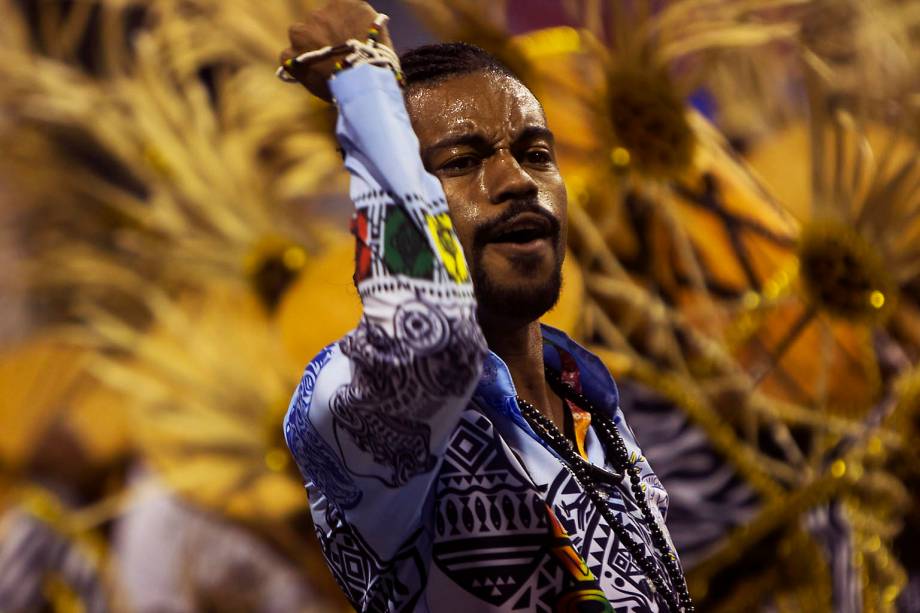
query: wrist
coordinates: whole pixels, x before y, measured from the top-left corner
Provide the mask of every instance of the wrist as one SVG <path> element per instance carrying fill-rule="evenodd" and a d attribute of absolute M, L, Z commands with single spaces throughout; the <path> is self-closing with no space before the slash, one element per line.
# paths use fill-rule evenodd
<path fill-rule="evenodd" d="M 368 64 L 389 69 L 393 72 L 399 83 L 403 84 L 403 77 L 398 56 L 393 49 L 381 41 L 386 38 L 384 29 L 388 18 L 385 14 L 378 14 L 367 33 L 367 38 L 363 41 L 353 38 L 337 45 L 331 45 L 308 51 L 288 59 L 277 69 L 276 74 L 282 80 L 288 82 L 300 82 L 294 73 L 297 69 L 336 59 L 331 77 L 341 70 L 363 64 Z"/>

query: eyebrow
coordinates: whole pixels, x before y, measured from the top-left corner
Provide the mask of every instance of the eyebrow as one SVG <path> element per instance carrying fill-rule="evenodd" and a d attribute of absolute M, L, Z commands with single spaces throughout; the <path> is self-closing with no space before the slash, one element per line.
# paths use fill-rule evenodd
<path fill-rule="evenodd" d="M 461 146 L 469 146 L 474 149 L 484 149 L 490 147 L 491 143 L 481 133 L 466 133 L 446 137 L 427 147 L 422 150 L 422 157 L 426 158 L 438 150 Z M 554 134 L 548 129 L 542 126 L 532 125 L 524 128 L 513 139 L 514 144 L 524 141 L 543 139 L 548 141 L 550 145 L 554 145 Z"/>
<path fill-rule="evenodd" d="M 489 146 L 489 142 L 482 134 L 476 133 L 465 133 L 446 137 L 423 149 L 423 154 L 426 156 L 438 150 L 451 148 L 459 146 L 469 146 L 475 149 L 485 148 Z"/>
<path fill-rule="evenodd" d="M 515 137 L 514 142 L 517 143 L 524 141 L 529 141 L 542 139 L 548 141 L 549 145 L 553 145 L 555 140 L 554 135 L 549 129 L 542 126 L 533 125 L 525 128 Z"/>

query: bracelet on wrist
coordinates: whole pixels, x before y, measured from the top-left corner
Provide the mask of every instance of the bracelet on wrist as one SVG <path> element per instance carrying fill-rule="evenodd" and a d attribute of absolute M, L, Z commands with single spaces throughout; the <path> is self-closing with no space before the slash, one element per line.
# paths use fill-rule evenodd
<path fill-rule="evenodd" d="M 390 69 L 395 75 L 401 86 L 405 82 L 398 57 L 393 50 L 379 41 L 380 33 L 388 18 L 385 14 L 378 14 L 368 32 L 368 38 L 364 41 L 350 39 L 339 45 L 329 46 L 306 52 L 296 57 L 288 59 L 276 71 L 276 75 L 283 81 L 291 83 L 299 82 L 289 71 L 295 66 L 305 66 L 339 56 L 344 56 L 336 63 L 335 72 L 362 64 L 369 64 Z"/>

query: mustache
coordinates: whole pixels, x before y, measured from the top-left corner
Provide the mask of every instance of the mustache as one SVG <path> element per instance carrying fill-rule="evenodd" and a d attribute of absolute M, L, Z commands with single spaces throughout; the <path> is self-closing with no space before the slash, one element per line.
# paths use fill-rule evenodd
<path fill-rule="evenodd" d="M 474 230 L 473 243 L 475 248 L 480 249 L 495 238 L 504 226 L 522 213 L 531 213 L 541 216 L 550 224 L 551 232 L 554 242 L 558 243 L 561 225 L 558 219 L 544 208 L 540 206 L 536 197 L 527 199 L 513 200 L 501 214 L 496 218 L 483 223 Z"/>

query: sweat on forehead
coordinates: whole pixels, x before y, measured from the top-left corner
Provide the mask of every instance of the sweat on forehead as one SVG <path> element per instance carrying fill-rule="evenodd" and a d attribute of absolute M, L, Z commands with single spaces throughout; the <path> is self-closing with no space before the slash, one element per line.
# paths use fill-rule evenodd
<path fill-rule="evenodd" d="M 406 106 L 415 131 L 423 142 L 434 136 L 442 136 L 444 131 L 479 132 L 490 133 L 508 130 L 513 132 L 532 125 L 545 126 L 545 115 L 541 106 L 530 90 L 511 76 L 484 71 L 455 76 L 441 82 L 417 86 L 405 93 Z"/>

